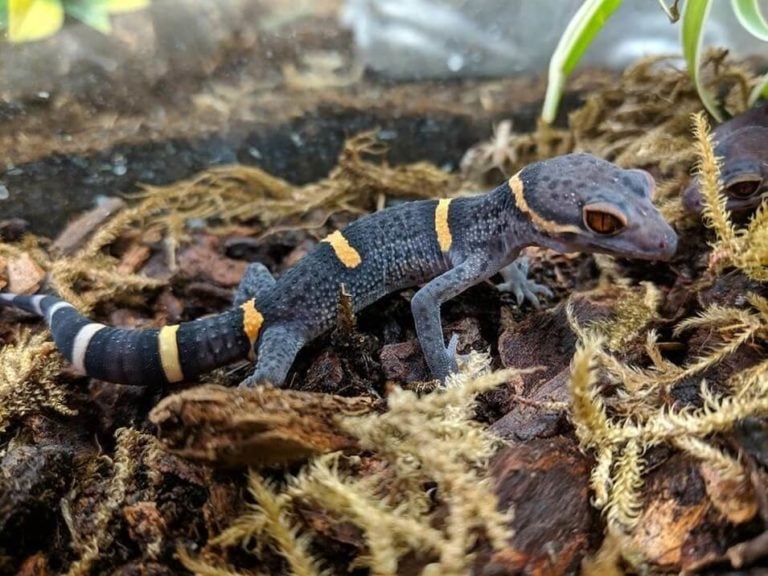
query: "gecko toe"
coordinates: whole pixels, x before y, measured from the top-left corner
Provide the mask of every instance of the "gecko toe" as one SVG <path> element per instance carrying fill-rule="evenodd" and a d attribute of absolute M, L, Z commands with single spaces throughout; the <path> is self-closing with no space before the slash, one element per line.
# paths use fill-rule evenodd
<path fill-rule="evenodd" d="M 511 264 L 500 270 L 500 272 L 505 281 L 496 285 L 497 290 L 501 292 L 510 292 L 515 296 L 518 306 L 522 305 L 526 300 L 530 302 L 534 308 L 539 309 L 541 305 L 538 295 L 544 296 L 548 298 L 553 298 L 553 293 L 548 287 L 527 278 L 527 274 L 529 266 L 527 258 L 521 257 L 516 260 Z"/>

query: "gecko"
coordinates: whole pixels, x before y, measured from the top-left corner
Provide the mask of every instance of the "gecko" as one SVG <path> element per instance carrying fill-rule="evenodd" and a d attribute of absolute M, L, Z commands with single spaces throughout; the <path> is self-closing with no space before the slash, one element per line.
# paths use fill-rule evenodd
<path fill-rule="evenodd" d="M 722 192 L 726 198 L 726 209 L 737 215 L 746 216 L 754 212 L 768 195 L 768 103 L 749 110 L 719 125 L 711 134 L 715 143 L 714 154 L 722 159 L 721 170 Z M 695 177 L 683 192 L 683 204 L 688 213 L 699 214 L 703 211 L 703 201 L 698 181 Z"/>
<path fill-rule="evenodd" d="M 419 286 L 410 302 L 417 337 L 433 378 L 443 381 L 457 369 L 456 337 L 446 345 L 441 322 L 441 304 L 501 271 L 507 271 L 505 285 L 525 283 L 515 262 L 523 248 L 535 245 L 561 252 L 603 253 L 619 257 L 665 261 L 675 254 L 678 237 L 653 204 L 654 178 L 644 170 L 626 169 L 586 153 L 573 153 L 532 163 L 491 191 L 471 196 L 414 201 L 400 204 L 366 215 L 319 241 L 308 254 L 276 280 L 262 263 L 250 263 L 236 292 L 232 307 L 216 315 L 158 328 L 127 329 L 107 326 L 84 317 L 70 304 L 54 296 L 0 293 L 0 302 L 44 317 L 58 349 L 78 372 L 105 381 L 137 385 L 159 385 L 191 380 L 206 372 L 243 359 L 255 360 L 255 368 L 240 386 L 251 387 L 265 383 L 282 386 L 300 348 L 335 325 L 341 286 L 349 296 L 355 313 L 392 292 Z M 536 283 L 521 290 L 527 295 L 536 290 Z"/>

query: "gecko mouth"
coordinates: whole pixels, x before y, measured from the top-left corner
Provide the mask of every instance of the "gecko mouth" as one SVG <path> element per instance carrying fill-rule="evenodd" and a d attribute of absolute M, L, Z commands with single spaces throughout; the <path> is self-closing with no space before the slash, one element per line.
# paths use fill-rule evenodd
<path fill-rule="evenodd" d="M 605 252 L 619 258 L 623 258 L 638 259 L 652 261 L 668 261 L 673 258 L 677 250 L 678 239 L 676 234 L 671 228 L 668 232 L 654 236 L 642 242 L 638 242 L 628 239 L 616 246 L 610 246 L 597 242 L 590 243 L 594 252 Z"/>
<path fill-rule="evenodd" d="M 677 252 L 678 237 L 672 228 L 667 226 L 667 230 L 649 237 L 634 238 L 635 234 L 628 237 L 614 236 L 603 239 L 586 239 L 577 235 L 569 235 L 559 238 L 549 238 L 540 244 L 561 253 L 573 253 L 578 252 L 607 254 L 619 258 L 637 259 L 651 261 L 670 261 Z M 636 228 L 635 233 L 641 232 Z"/>

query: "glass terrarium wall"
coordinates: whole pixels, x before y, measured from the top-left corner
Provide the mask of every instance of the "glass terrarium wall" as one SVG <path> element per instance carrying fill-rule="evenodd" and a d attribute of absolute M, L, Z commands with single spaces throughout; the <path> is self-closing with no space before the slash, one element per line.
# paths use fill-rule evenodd
<path fill-rule="evenodd" d="M 91 206 L 97 196 L 132 191 L 139 183 L 163 185 L 213 165 L 237 162 L 256 165 L 295 182 L 307 182 L 330 171 L 345 135 L 375 126 L 393 129 L 383 135 L 398 138 L 391 161 L 424 159 L 456 168 L 464 149 L 490 134 L 492 124 L 503 117 L 515 118 L 519 129 L 533 126 L 544 90 L 549 56 L 580 1 L 505 2 L 498 0 L 451 1 L 337 0 L 287 2 L 279 0 L 84 1 L 58 0 L 51 2 L 10 3 L 18 8 L 5 21 L 6 40 L 0 46 L 0 151 L 3 213 L 29 220 L 39 232 L 53 233 L 74 212 Z M 667 21 L 653 1 L 627 0 L 587 52 L 584 64 L 619 69 L 643 54 L 678 52 L 678 29 Z M 740 55 L 756 47 L 738 28 L 729 8 L 718 2 L 705 41 L 724 45 Z M 493 82 L 517 76 L 518 83 Z"/>
<path fill-rule="evenodd" d="M 417 0 L 413 2 L 398 2 L 394 0 L 350 0 L 345 3 L 343 22 L 354 30 L 357 53 L 366 66 L 390 77 L 399 78 L 501 76 L 518 73 L 540 73 L 545 71 L 553 52 L 567 25 L 583 2 L 579 0 L 545 0 L 534 2 L 526 0 Z M 582 63 L 622 69 L 642 56 L 680 53 L 679 29 L 664 18 L 657 3 L 640 0 L 627 0 L 621 5 L 586 53 Z M 737 55 L 762 50 L 761 43 L 744 34 L 727 2 L 715 2 L 704 42 L 729 46 Z"/>

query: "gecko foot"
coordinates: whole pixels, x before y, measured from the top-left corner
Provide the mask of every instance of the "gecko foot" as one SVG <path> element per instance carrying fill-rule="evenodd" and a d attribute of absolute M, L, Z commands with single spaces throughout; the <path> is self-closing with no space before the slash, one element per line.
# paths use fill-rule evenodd
<path fill-rule="evenodd" d="M 260 387 L 266 387 L 271 388 L 276 387 L 273 383 L 266 379 L 259 377 L 253 374 L 244 379 L 239 383 L 238 388 L 243 389 L 254 389 Z"/>
<path fill-rule="evenodd" d="M 499 271 L 504 279 L 503 283 L 496 285 L 497 290 L 504 292 L 513 292 L 519 306 L 527 299 L 537 310 L 541 305 L 537 295 L 543 295 L 549 298 L 554 297 L 552 291 L 547 287 L 528 279 L 529 260 L 525 257 L 521 257 Z"/>

